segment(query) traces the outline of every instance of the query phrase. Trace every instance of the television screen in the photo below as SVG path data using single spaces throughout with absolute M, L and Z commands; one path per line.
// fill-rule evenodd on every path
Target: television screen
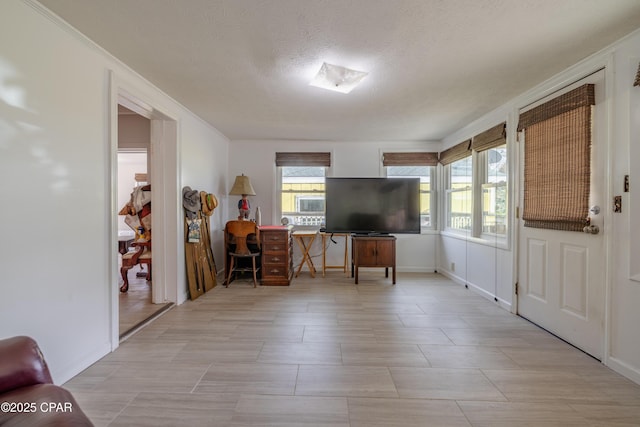
M 326 178 L 326 209 L 325 224 L 326 232 L 366 234 L 385 234 L 420 233 L 420 199 L 419 178 L 334 178 Z

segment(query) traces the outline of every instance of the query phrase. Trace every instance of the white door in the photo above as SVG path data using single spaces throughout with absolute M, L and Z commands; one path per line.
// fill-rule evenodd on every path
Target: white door
M 517 306 L 519 314 L 600 360 L 603 356 L 604 346 L 605 272 L 604 217 L 609 206 L 605 198 L 605 179 L 607 143 L 604 70 L 599 72 L 531 106 L 535 106 L 584 84 L 595 83 L 595 104 L 593 117 L 591 160 L 591 185 L 589 201 L 591 223 L 599 228 L 599 234 L 550 230 L 525 227 L 522 218 L 518 219 L 519 234 Z M 524 193 L 524 147 L 520 145 L 520 187 L 519 206 L 523 207 Z M 526 132 L 523 139 L 521 134 L 519 144 L 526 144 Z M 593 209 L 594 205 L 600 207 L 600 213 L 596 214 Z

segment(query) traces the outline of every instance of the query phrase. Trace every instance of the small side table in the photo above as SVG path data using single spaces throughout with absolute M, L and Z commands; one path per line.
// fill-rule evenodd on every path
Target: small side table
M 344 270 L 345 275 L 348 275 L 348 242 L 350 234 L 348 233 L 329 233 L 321 232 L 322 240 L 322 260 L 323 264 L 322 267 L 323 278 L 325 275 L 326 269 L 340 268 Z M 334 237 L 344 237 L 344 250 L 343 265 L 327 265 L 326 262 L 326 239 Z
M 352 236 L 352 266 L 351 270 L 353 278 L 355 270 L 355 284 L 358 284 L 358 275 L 359 267 L 385 267 L 385 277 L 388 277 L 388 269 L 392 267 L 392 284 L 396 285 L 396 237 L 388 235 L 386 236 Z
M 292 234 L 298 245 L 302 253 L 302 259 L 300 263 L 296 272 L 295 277 L 298 277 L 303 265 L 306 263 L 309 268 L 310 273 L 312 277 L 315 277 L 315 273 L 316 271 L 311 258 L 309 251 L 318 232 L 316 231 L 311 231 L 300 230 L 292 232 Z

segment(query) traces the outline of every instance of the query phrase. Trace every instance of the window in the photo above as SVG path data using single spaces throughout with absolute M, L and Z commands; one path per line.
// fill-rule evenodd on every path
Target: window
M 434 229 L 435 223 L 431 213 L 436 211 L 431 203 L 435 204 L 435 198 L 432 197 L 432 187 L 434 170 L 434 166 L 387 166 L 386 171 L 387 177 L 418 177 L 420 180 L 420 207 L 421 229 Z
M 319 226 L 324 223 L 325 189 L 325 167 L 281 167 L 281 176 L 282 180 L 281 193 L 281 214 L 288 219 L 290 224 L 297 225 L 306 225 Z
M 447 218 L 446 227 L 451 229 L 465 231 L 470 231 L 472 224 L 472 157 L 468 156 L 460 160 L 455 161 L 445 166 L 445 173 L 447 177 L 446 193 L 446 206 Z
M 306 153 L 276 153 L 276 165 L 279 171 L 280 205 L 280 212 L 281 218 L 287 217 L 289 224 L 301 226 L 319 226 L 325 223 L 325 181 L 326 171 L 330 164 L 330 153 Z
M 489 236 L 506 237 L 508 229 L 508 186 L 507 181 L 508 163 L 506 139 L 506 123 L 504 122 L 440 153 L 440 162 L 444 165 L 446 229 L 471 233 L 473 237 L 485 239 Z
M 507 229 L 507 150 L 506 144 L 480 152 L 478 156 L 478 162 L 482 171 L 482 194 L 481 201 L 482 223 L 482 234 L 492 234 L 500 236 L 506 236 Z
M 472 189 L 473 180 L 472 174 L 471 139 L 460 143 L 440 153 L 440 163 L 444 165 L 445 187 L 445 229 L 464 231 L 470 231 L 472 226 L 472 198 L 473 194 Z

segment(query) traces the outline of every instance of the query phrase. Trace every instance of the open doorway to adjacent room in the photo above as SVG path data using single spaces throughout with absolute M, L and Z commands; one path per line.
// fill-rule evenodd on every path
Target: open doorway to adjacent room
M 133 244 L 136 239 L 141 237 L 140 231 L 131 220 L 132 216 L 127 217 L 122 210 L 131 200 L 134 191 L 143 189 L 148 190 L 151 182 L 150 175 L 151 167 L 150 160 L 151 121 L 119 104 L 118 106 L 118 145 L 117 168 L 117 205 L 120 210 L 118 217 L 118 273 L 123 263 L 123 256 L 130 252 L 135 252 L 137 248 Z M 118 300 L 119 318 L 119 335 L 122 339 L 135 330 L 142 324 L 166 308 L 166 304 L 153 304 L 152 299 L 152 281 L 151 270 L 152 262 L 137 264 L 122 274 L 126 275 L 128 282 L 128 289 L 124 292 L 120 292 Z M 123 285 L 124 279 L 119 276 L 118 283 L 119 288 Z

